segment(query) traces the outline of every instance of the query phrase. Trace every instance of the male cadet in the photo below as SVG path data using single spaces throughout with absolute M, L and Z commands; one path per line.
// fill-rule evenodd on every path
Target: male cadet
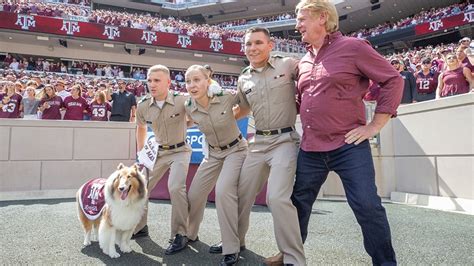
M 171 225 L 171 237 L 174 238 L 164 253 L 170 255 L 175 253 L 185 248 L 188 241 L 186 235 L 187 230 L 188 206 L 186 187 L 186 180 L 191 154 L 191 147 L 186 142 L 187 125 L 185 107 L 186 96 L 178 93 L 173 93 L 168 90 L 171 83 L 169 69 L 162 65 L 154 65 L 148 71 L 148 76 L 147 81 L 150 94 L 140 101 L 137 112 L 137 131 L 136 135 L 137 141 L 137 151 L 143 149 L 147 134 L 147 125 L 151 126 L 155 135 L 156 140 L 159 145 L 158 155 L 154 167 L 149 176 L 148 187 L 149 194 L 169 168 L 170 170 L 168 185 L 172 206 Z M 148 236 L 147 217 L 147 211 L 137 226 L 133 238 Z
M 302 241 L 299 229 L 297 211 L 290 199 L 293 188 L 298 148 L 299 136 L 294 127 L 297 113 L 295 98 L 295 83 L 298 61 L 294 59 L 277 56 L 270 56 L 273 46 L 268 30 L 264 28 L 255 27 L 247 30 L 245 36 L 245 54 L 251 65 L 244 69 L 238 81 L 238 87 L 240 99 L 240 110 L 239 117 L 252 110 L 255 120 L 256 134 L 249 144 L 249 152 L 242 167 L 238 190 L 239 204 L 239 233 L 241 247 L 245 245 L 244 239 L 249 225 L 249 216 L 256 197 L 268 179 L 267 192 L 267 204 L 273 216 L 274 232 L 278 248 L 283 254 L 285 264 L 306 265 Z

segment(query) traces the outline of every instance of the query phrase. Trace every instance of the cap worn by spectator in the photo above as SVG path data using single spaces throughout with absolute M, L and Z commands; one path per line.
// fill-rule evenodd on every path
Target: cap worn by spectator
M 471 42 L 471 39 L 468 37 L 463 37 L 463 38 L 459 40 L 459 43 L 466 41 L 467 42 Z

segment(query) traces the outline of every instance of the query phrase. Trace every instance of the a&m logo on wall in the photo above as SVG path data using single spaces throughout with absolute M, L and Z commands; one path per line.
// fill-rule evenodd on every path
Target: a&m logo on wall
M 119 38 L 120 36 L 120 32 L 118 27 L 112 26 L 107 26 L 106 24 L 103 34 L 105 37 L 106 35 L 109 40 L 115 40 L 115 38 Z
M 430 22 L 429 29 L 430 30 L 434 31 L 438 31 L 442 26 L 443 28 L 443 22 L 441 20 L 437 20 L 437 21 Z
M 61 29 L 60 30 L 64 31 L 69 35 L 74 35 L 75 32 L 80 32 L 80 27 L 77 21 L 75 21 L 63 20 L 63 25 Z
M 224 48 L 221 40 L 219 39 L 211 39 L 210 47 L 208 48 L 215 50 L 213 51 L 218 52 Z
M 470 23 L 474 22 L 474 10 L 470 11 L 466 13 L 464 13 L 464 17 L 463 21 L 466 21 Z
M 242 43 L 241 44 L 240 52 L 244 53 L 245 51 L 245 45 L 246 44 Z
M 33 28 L 35 28 L 36 27 L 35 22 L 35 20 L 33 16 L 18 14 L 17 19 L 17 20 L 15 23 L 15 25 L 21 26 L 21 29 L 25 30 L 29 30 L 31 26 Z
M 182 48 L 186 48 L 191 45 L 192 45 L 192 42 L 189 36 L 185 35 L 180 35 L 179 34 L 177 43 L 179 46 L 180 44 Z
M 144 29 L 143 34 L 141 40 L 144 40 L 147 44 L 151 44 L 157 40 L 156 32 L 150 31 L 145 31 Z

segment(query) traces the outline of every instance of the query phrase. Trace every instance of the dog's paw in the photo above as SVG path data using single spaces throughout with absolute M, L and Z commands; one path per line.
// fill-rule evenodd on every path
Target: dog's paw
M 112 258 L 116 258 L 120 257 L 120 254 L 114 250 L 112 250 L 108 255 Z
M 125 253 L 130 253 L 132 250 L 130 246 L 125 244 L 120 246 L 120 250 Z
M 91 245 L 91 241 L 89 240 L 84 240 L 83 244 L 84 246 L 88 246 Z

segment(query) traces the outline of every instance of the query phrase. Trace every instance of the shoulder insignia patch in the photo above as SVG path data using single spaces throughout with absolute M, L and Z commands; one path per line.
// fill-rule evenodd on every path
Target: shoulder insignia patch
M 185 102 L 185 106 L 190 107 L 191 105 L 191 99 L 187 99 Z
M 245 73 L 246 71 L 250 70 L 250 66 L 246 66 L 248 67 L 243 68 L 241 72 L 241 73 Z
M 151 98 L 151 96 L 143 96 L 145 97 L 141 97 L 143 98 L 138 102 L 139 104 L 146 101 L 147 100 Z

